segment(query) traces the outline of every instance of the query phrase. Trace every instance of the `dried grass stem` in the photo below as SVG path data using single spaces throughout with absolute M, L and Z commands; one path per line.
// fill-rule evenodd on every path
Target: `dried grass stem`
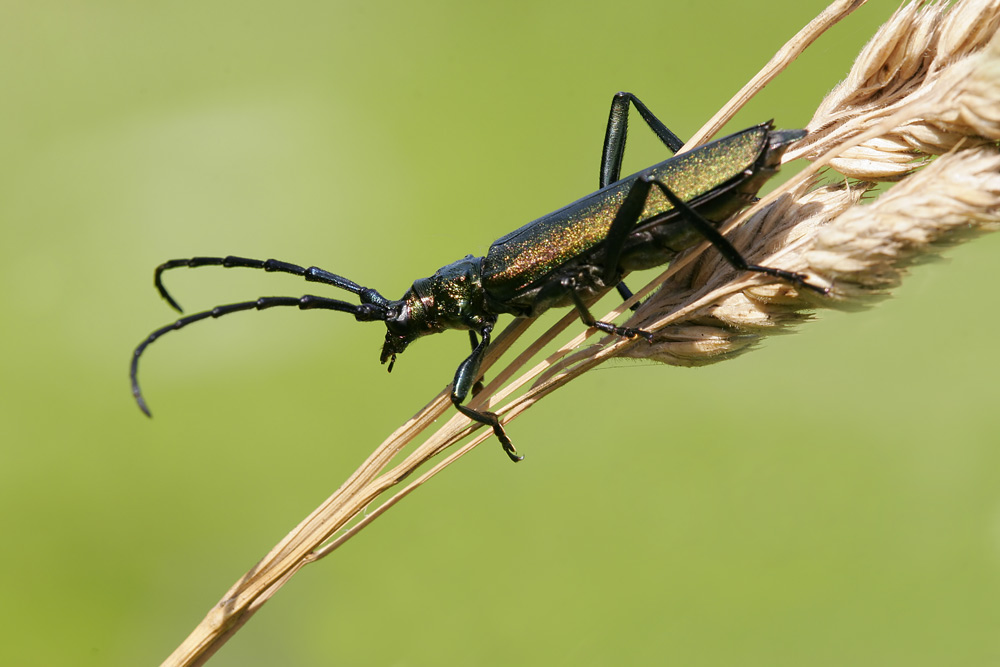
M 759 274 L 738 274 L 705 244 L 678 257 L 663 274 L 601 320 L 614 320 L 640 299 L 644 303 L 627 324 L 655 332 L 655 343 L 608 338 L 595 345 L 580 347 L 593 331 L 582 331 L 524 373 L 520 371 L 570 325 L 579 331 L 578 316 L 571 311 L 497 374 L 490 367 L 532 323 L 516 320 L 496 339 L 482 368 L 491 381 L 470 406 L 497 411 L 508 422 L 551 391 L 613 356 L 641 357 L 684 366 L 712 363 L 746 351 L 764 336 L 805 320 L 811 308 L 860 308 L 900 282 L 909 263 L 946 241 L 958 241 L 1000 223 L 1000 41 L 995 37 L 1000 21 L 1000 0 L 960 0 L 955 3 L 914 1 L 900 8 L 862 51 L 847 78 L 823 101 L 808 127 L 810 134 L 785 157 L 807 157 L 813 164 L 726 225 L 731 241 L 753 262 L 806 273 L 831 288 L 825 298 Z M 493 434 L 484 428 L 462 446 L 442 456 L 476 429 L 457 412 L 407 455 L 402 451 L 451 408 L 447 388 L 385 441 L 343 485 L 229 590 L 164 665 L 201 665 L 301 567 L 332 552 L 400 500 Z M 714 133 L 742 104 L 824 31 L 863 3 L 858 0 L 838 0 L 801 32 L 695 137 L 698 141 Z M 880 181 L 901 181 L 869 203 L 862 202 Z M 820 182 L 819 171 L 829 165 L 845 177 L 832 182 Z

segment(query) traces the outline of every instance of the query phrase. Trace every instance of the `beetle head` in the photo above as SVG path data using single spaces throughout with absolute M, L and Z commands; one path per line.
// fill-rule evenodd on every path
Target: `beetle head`
M 485 309 L 484 292 L 480 278 L 480 269 L 482 258 L 470 256 L 441 268 L 432 276 L 416 280 L 400 301 L 394 302 L 385 319 L 387 332 L 380 359 L 383 364 L 388 362 L 390 371 L 397 355 L 403 352 L 410 343 L 420 337 L 441 332 L 448 329 L 469 329 L 480 332 L 485 321 L 493 322 L 496 318 Z
M 410 288 L 385 320 L 387 328 L 385 339 L 380 358 L 382 364 L 389 364 L 387 371 L 391 372 L 397 355 L 402 353 L 412 341 L 423 336 L 444 331 L 437 323 L 435 303 L 433 290 L 428 289 L 431 277 L 416 281 Z

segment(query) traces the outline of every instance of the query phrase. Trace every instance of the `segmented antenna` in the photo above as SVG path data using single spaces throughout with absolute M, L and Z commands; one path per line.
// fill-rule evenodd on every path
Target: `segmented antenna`
M 334 286 L 359 295 L 363 303 L 371 303 L 388 307 L 390 302 L 374 290 L 362 287 L 350 280 L 314 266 L 307 269 L 298 265 L 273 259 L 261 260 L 231 256 L 225 257 L 199 257 L 169 260 L 156 268 L 154 274 L 154 285 L 162 297 L 178 312 L 184 311 L 164 287 L 161 275 L 166 271 L 181 267 L 196 268 L 207 266 L 221 266 L 225 268 L 246 268 L 261 269 L 268 272 L 282 272 L 302 277 L 309 282 L 317 282 Z
M 225 268 L 245 268 L 262 269 L 269 272 L 282 272 L 303 277 L 306 281 L 326 284 L 357 294 L 361 303 L 355 304 L 335 299 L 312 295 L 297 297 L 262 297 L 255 300 L 217 306 L 211 309 L 183 317 L 154 331 L 135 348 L 130 366 L 130 377 L 133 395 L 139 407 L 146 415 L 151 417 L 151 413 L 143 396 L 137 379 L 139 359 L 148 346 L 168 332 L 179 330 L 197 322 L 210 318 L 216 319 L 225 315 L 248 310 L 263 310 L 275 307 L 296 307 L 302 310 L 322 309 L 350 313 L 359 321 L 384 321 L 393 316 L 395 303 L 387 299 L 373 289 L 362 287 L 350 280 L 317 267 L 308 268 L 274 259 L 260 260 L 232 256 L 224 257 L 200 257 L 170 260 L 157 267 L 154 274 L 154 284 L 160 295 L 178 312 L 184 311 L 163 285 L 162 274 L 166 271 L 181 267 L 196 268 L 206 266 L 221 266 Z

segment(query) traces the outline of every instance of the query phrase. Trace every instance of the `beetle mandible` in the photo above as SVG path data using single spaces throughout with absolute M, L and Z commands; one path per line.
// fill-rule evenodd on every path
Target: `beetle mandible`
M 634 106 L 648 126 L 673 153 L 684 144 L 634 94 L 623 92 L 614 95 L 603 145 L 598 190 L 495 241 L 483 258 L 469 255 L 438 270 L 430 277 L 417 279 L 400 300 L 390 300 L 376 291 L 317 267 L 308 268 L 272 259 L 260 260 L 229 256 L 169 260 L 155 269 L 154 284 L 161 295 L 175 310 L 182 310 L 163 285 L 162 273 L 173 268 L 211 266 L 252 268 L 292 274 L 356 294 L 360 304 L 312 295 L 297 297 L 269 297 L 221 306 L 182 318 L 151 333 L 133 352 L 130 370 L 133 394 L 141 410 L 150 415 L 137 381 L 138 360 L 147 347 L 165 333 L 206 319 L 246 310 L 286 306 L 302 309 L 325 309 L 350 313 L 359 321 L 382 321 L 388 327 L 380 358 L 390 372 L 397 357 L 417 338 L 451 329 L 468 330 L 473 352 L 456 369 L 450 397 L 454 406 L 471 420 L 490 426 L 511 461 L 522 460 L 495 413 L 471 409 L 463 404 L 479 378 L 479 370 L 499 314 L 533 318 L 551 307 L 573 306 L 586 325 L 617 336 L 653 338 L 649 332 L 595 320 L 586 304 L 615 286 L 624 299 L 632 295 L 621 279 L 630 272 L 664 264 L 701 240 L 708 240 L 734 268 L 775 276 L 824 294 L 827 290 L 809 283 L 802 274 L 749 263 L 716 228 L 719 223 L 754 200 L 759 189 L 778 169 L 780 158 L 789 145 L 805 136 L 805 130 L 774 130 L 768 121 L 673 157 L 627 177 L 620 178 L 630 107 Z

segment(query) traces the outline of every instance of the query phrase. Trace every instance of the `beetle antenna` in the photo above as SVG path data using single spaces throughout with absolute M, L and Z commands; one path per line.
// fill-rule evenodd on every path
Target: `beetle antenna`
M 146 415 L 151 417 L 151 413 L 141 392 L 137 377 L 139 359 L 147 347 L 166 333 L 174 331 L 208 318 L 218 318 L 232 313 L 249 310 L 262 310 L 279 306 L 296 307 L 302 310 L 323 309 L 350 313 L 354 315 L 357 321 L 386 321 L 391 315 L 387 300 L 385 305 L 368 301 L 359 305 L 318 296 L 306 295 L 301 297 L 263 297 L 256 300 L 218 306 L 212 309 L 187 316 L 154 331 L 135 348 L 130 367 L 130 376 L 132 392 L 139 407 Z M 358 287 L 358 292 L 365 301 L 365 292 L 375 292 Z M 161 270 L 157 269 L 157 279 Z
M 316 282 L 333 286 L 359 295 L 362 302 L 388 307 L 389 301 L 373 290 L 362 287 L 350 280 L 314 266 L 307 269 L 298 265 L 273 259 L 261 260 L 230 256 L 225 257 L 199 257 L 169 260 L 157 267 L 154 273 L 154 285 L 162 297 L 178 312 L 184 311 L 165 288 L 162 281 L 162 275 L 165 271 L 181 267 L 196 268 L 206 266 L 221 266 L 225 268 L 245 268 L 262 269 L 268 272 L 281 272 L 299 276 L 310 282 Z

